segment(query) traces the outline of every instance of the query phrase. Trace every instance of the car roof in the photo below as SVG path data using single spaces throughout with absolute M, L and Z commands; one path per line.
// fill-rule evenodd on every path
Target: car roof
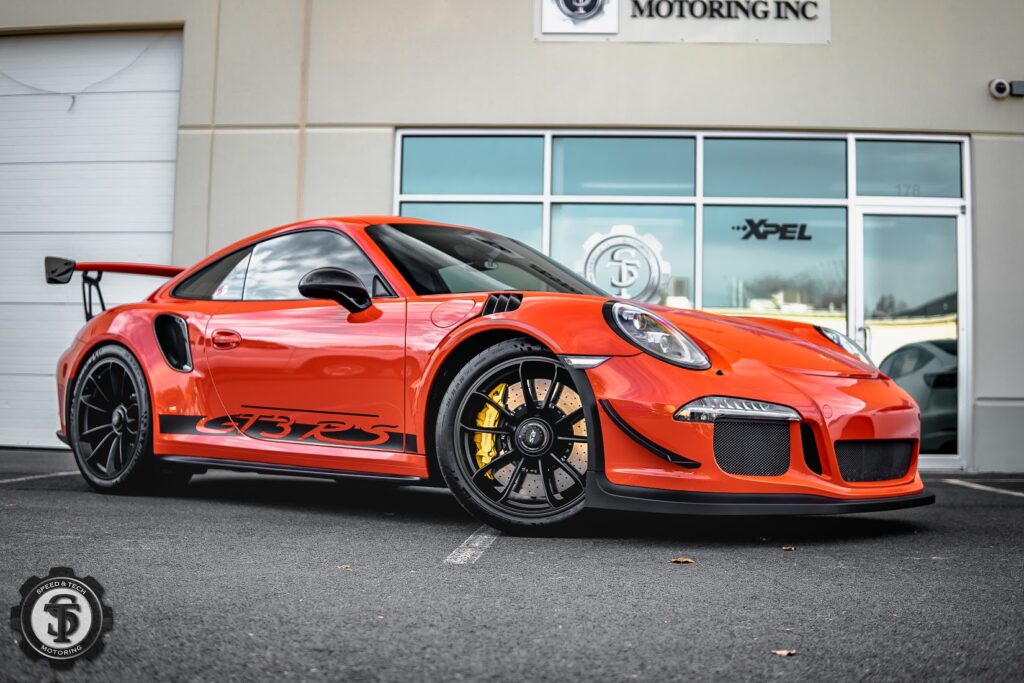
M 329 217 L 304 221 L 302 223 L 314 223 L 318 221 L 333 221 L 345 223 L 349 225 L 365 227 L 382 224 L 414 224 L 440 226 L 467 230 L 482 230 L 475 227 L 450 224 L 438 221 L 423 219 L 407 216 L 383 215 L 358 215 L 343 217 Z

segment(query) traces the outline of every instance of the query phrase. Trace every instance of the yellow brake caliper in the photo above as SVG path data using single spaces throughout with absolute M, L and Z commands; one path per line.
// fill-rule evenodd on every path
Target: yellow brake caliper
M 483 467 L 490 463 L 497 455 L 497 435 L 486 433 L 476 433 L 473 438 L 477 450 L 475 455 L 478 467 Z M 489 403 L 478 413 L 475 424 L 479 427 L 492 429 L 497 427 L 500 419 L 500 413 L 494 406 Z M 489 398 L 499 405 L 505 407 L 501 400 L 507 386 L 506 382 L 496 386 L 489 394 Z M 487 471 L 484 476 L 493 479 L 493 471 Z

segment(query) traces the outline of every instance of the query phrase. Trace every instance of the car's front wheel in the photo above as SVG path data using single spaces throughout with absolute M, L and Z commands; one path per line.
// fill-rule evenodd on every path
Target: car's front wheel
M 448 486 L 462 505 L 477 518 L 500 529 L 521 533 L 546 529 L 575 517 L 583 509 L 588 455 L 587 421 L 581 398 L 565 365 L 545 348 L 528 339 L 513 339 L 490 347 L 474 358 L 455 376 L 440 406 L 436 431 L 436 445 L 439 467 Z
M 128 350 L 121 346 L 109 345 L 97 349 L 84 362 L 75 382 L 67 421 L 69 441 L 82 475 L 95 490 L 111 493 L 122 493 L 177 489 L 185 485 L 192 474 L 188 470 L 160 468 L 152 451 L 152 433 L 150 403 L 147 384 L 139 363 Z

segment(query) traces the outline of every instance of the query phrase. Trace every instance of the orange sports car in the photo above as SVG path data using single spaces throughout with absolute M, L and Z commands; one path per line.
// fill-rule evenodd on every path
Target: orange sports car
M 83 263 L 48 256 L 45 265 L 48 282 L 65 284 L 79 270 L 87 321 L 56 367 L 62 439 L 71 446 L 85 481 L 101 492 L 177 487 L 210 468 L 408 484 L 445 484 L 470 513 L 495 527 L 522 532 L 564 523 L 587 507 L 692 514 L 826 514 L 894 509 L 932 503 L 917 471 L 921 414 L 911 397 L 873 366 L 856 344 L 836 331 L 788 321 L 739 318 L 635 303 L 605 294 L 570 270 L 513 239 L 488 232 L 400 217 L 369 216 L 313 220 L 280 227 L 237 242 L 188 269 L 143 264 Z M 170 277 L 144 301 L 105 310 L 99 282 L 106 271 Z

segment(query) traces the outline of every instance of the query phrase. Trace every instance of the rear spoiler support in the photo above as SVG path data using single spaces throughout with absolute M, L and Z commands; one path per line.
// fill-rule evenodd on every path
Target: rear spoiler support
M 99 301 L 101 312 L 107 310 L 100 286 L 100 280 L 102 279 L 103 271 L 96 271 L 95 276 L 91 275 L 89 271 L 82 271 L 82 296 L 84 315 L 87 322 L 94 316 L 94 292 Z
M 100 286 L 100 282 L 104 272 L 111 272 L 173 278 L 184 270 L 181 267 L 153 264 L 109 262 L 77 262 L 67 258 L 47 256 L 43 259 L 47 284 L 67 284 L 71 279 L 75 271 L 82 272 L 82 288 L 83 310 L 87 322 L 94 317 L 95 300 L 98 299 L 101 312 L 107 310 Z

